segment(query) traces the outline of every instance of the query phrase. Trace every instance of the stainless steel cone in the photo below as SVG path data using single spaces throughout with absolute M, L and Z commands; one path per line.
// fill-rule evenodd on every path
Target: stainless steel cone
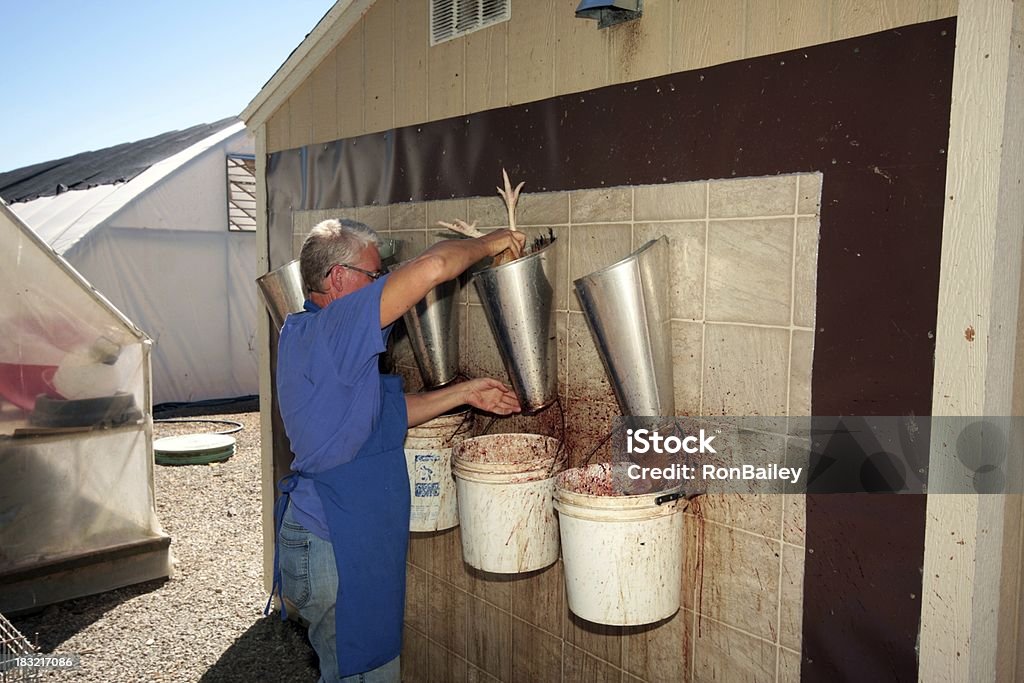
M 508 263 L 480 271 L 474 277 L 474 283 L 510 381 L 525 413 L 532 413 L 551 404 L 557 398 L 557 335 L 554 302 L 554 286 L 557 274 L 556 250 L 560 240 L 555 240 L 546 247 Z
M 576 280 L 574 284 L 586 318 L 623 415 L 642 416 L 675 415 L 670 312 L 667 298 L 669 273 L 667 237 L 648 242 L 623 260 Z
M 457 278 L 434 287 L 420 302 L 404 314 L 403 318 L 415 358 L 426 388 L 440 387 L 454 380 L 458 374 L 459 352 L 458 308 L 456 304 L 460 289 Z
M 302 311 L 305 298 L 303 291 L 299 260 L 295 259 L 276 269 L 267 273 L 256 279 L 261 296 L 278 330 L 282 327 L 288 314 Z

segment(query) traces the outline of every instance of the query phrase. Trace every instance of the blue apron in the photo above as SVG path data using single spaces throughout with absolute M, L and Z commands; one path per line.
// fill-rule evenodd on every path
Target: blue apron
M 322 502 L 336 563 L 339 582 L 335 610 L 338 666 L 341 677 L 367 672 L 384 664 L 401 654 L 410 507 L 410 492 L 404 446 L 408 423 L 401 378 L 393 375 L 381 375 L 383 394 L 381 415 L 377 426 L 353 460 L 318 474 L 297 473 L 311 479 Z M 280 483 L 282 494 L 275 509 L 276 525 L 279 532 L 289 491 L 295 487 L 290 475 Z M 280 577 L 276 551 L 273 594 L 278 594 Z M 282 618 L 286 617 L 282 600 Z

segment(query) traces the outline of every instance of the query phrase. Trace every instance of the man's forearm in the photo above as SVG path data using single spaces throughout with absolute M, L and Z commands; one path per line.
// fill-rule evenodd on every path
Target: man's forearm
M 461 382 L 443 388 L 426 392 L 405 395 L 407 408 L 408 422 L 408 427 L 415 427 L 436 417 L 449 410 L 466 402 L 465 392 Z

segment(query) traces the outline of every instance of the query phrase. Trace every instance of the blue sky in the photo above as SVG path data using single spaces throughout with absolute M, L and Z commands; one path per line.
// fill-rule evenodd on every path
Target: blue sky
M 149 0 L 0 0 L 0 63 L 2 67 L 0 110 L 0 172 L 238 115 L 332 5 L 333 0 L 177 0 L 168 3 Z

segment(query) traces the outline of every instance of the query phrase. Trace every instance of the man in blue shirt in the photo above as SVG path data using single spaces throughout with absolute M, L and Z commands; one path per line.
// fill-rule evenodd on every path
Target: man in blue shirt
M 508 251 L 519 257 L 526 239 L 521 232 L 498 230 L 480 238 L 439 242 L 389 275 L 382 272 L 376 232 L 355 221 L 328 220 L 316 225 L 303 244 L 299 260 L 307 296 L 304 313 L 289 315 L 279 337 L 277 388 L 282 418 L 295 455 L 291 474 L 281 482 L 275 587 L 309 624 L 309 638 L 320 659 L 321 681 L 400 681 L 399 673 L 410 499 L 403 444 L 407 428 L 427 421 L 461 404 L 503 416 L 521 410 L 513 392 L 495 378 L 477 379 L 418 394 L 403 394 L 400 377 L 380 374 L 377 365 L 393 323 L 437 285 L 457 276 L 479 260 Z

